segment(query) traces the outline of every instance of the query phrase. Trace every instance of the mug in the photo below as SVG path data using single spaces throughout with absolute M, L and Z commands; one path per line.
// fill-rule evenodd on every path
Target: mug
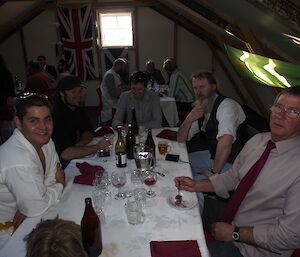
M 158 149 L 160 154 L 163 155 L 164 155 L 170 152 L 171 151 L 171 147 L 168 143 L 167 141 L 159 141 L 158 144 Z

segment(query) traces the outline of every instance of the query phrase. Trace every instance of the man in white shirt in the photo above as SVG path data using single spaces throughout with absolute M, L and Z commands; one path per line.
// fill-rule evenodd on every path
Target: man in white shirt
M 240 105 L 235 101 L 229 98 L 223 96 L 217 92 L 217 82 L 213 75 L 209 72 L 199 72 L 192 75 L 193 90 L 197 99 L 195 106 L 188 115 L 179 129 L 177 138 L 179 142 L 184 142 L 187 140 L 196 140 L 195 135 L 200 138 L 201 151 L 194 152 L 189 154 L 189 158 L 192 166 L 192 169 L 196 178 L 204 178 L 200 174 L 207 176 L 211 176 L 212 174 L 219 173 L 223 170 L 229 168 L 242 147 L 242 145 L 238 137 L 237 131 L 239 127 L 245 120 L 245 115 Z
M 46 96 L 35 93 L 23 93 L 19 98 L 16 107 L 16 128 L 13 134 L 0 148 L 0 222 L 4 223 L 9 221 L 13 221 L 14 231 L 21 224 L 26 217 L 32 217 L 39 216 L 45 212 L 49 207 L 57 202 L 62 193 L 65 183 L 65 177 L 64 172 L 61 168 L 54 144 L 51 139 L 53 128 L 50 106 Z M 2 234 L 0 240 L 0 247 L 3 245 L 7 238 Z

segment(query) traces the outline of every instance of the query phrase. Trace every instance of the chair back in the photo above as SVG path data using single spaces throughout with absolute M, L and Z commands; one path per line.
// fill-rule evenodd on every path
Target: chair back
M 98 112 L 99 110 L 100 114 L 103 108 L 102 96 L 102 92 L 99 86 L 96 90 L 98 95 L 99 101 L 99 107 Z

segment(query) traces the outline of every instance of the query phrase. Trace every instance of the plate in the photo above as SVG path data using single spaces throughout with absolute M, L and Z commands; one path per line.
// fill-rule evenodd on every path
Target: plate
M 193 193 L 185 191 L 181 191 L 180 194 L 182 197 L 182 201 L 179 205 L 175 204 L 175 198 L 179 191 L 175 190 L 173 191 L 172 191 L 168 194 L 167 199 L 168 204 L 172 207 L 179 210 L 186 210 L 194 208 L 198 203 L 197 197 L 195 193 Z

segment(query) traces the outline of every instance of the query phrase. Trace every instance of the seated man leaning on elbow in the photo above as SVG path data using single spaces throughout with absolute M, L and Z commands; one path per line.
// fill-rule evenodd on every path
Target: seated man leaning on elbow
M 80 158 L 97 152 L 98 150 L 107 148 L 111 143 L 103 139 L 92 145 L 88 144 L 93 140 L 93 129 L 85 108 L 82 103 L 83 102 L 84 88 L 79 78 L 75 76 L 66 76 L 60 80 L 57 86 L 58 95 L 53 109 L 53 121 L 54 123 L 53 140 L 62 163 L 64 167 L 73 159 Z
M 300 248 L 300 207 L 299 203 L 300 191 L 300 86 L 295 86 L 284 90 L 280 92 L 271 108 L 270 126 L 271 132 L 257 134 L 248 141 L 235 160 L 231 169 L 224 173 L 212 176 L 208 180 L 195 181 L 187 177 L 176 177 L 175 182 L 182 190 L 202 192 L 214 192 L 221 197 L 229 197 L 229 192 L 235 189 L 227 205 L 222 206 L 219 201 L 215 206 L 204 204 L 204 209 L 202 217 L 204 228 L 212 233 L 215 240 L 207 242 L 211 257 L 263 257 L 288 257 L 292 255 L 294 249 Z
M 133 73 L 130 77 L 129 81 L 130 85 L 130 91 L 123 92 L 120 97 L 115 115 L 113 121 L 113 127 L 117 127 L 119 125 L 124 125 L 132 122 L 132 110 L 135 108 L 136 118 L 138 125 L 148 129 L 157 128 L 161 128 L 162 119 L 162 115 L 160 103 L 160 99 L 158 94 L 147 89 L 147 76 L 144 72 L 138 71 Z
M 0 148 L 0 222 L 13 221 L 14 230 L 21 224 L 26 217 L 34 217 L 43 214 L 51 205 L 55 204 L 61 195 L 65 182 L 64 172 L 61 168 L 54 144 L 51 139 L 53 127 L 50 106 L 46 96 L 33 93 L 25 93 L 19 96 L 16 106 L 16 128 L 13 134 Z M 1 235 L 0 246 L 4 243 L 5 239 Z
M 245 115 L 241 107 L 237 102 L 218 93 L 216 80 L 210 72 L 199 72 L 192 75 L 192 80 L 193 88 L 197 101 L 195 106 L 183 122 L 179 129 L 177 139 L 180 142 L 184 142 L 187 140 L 196 140 L 200 142 L 201 151 L 189 153 L 189 157 L 195 178 L 206 178 L 202 175 L 209 176 L 215 173 L 220 173 L 230 167 L 242 147 L 241 141 L 239 137 L 238 129 L 245 119 Z

